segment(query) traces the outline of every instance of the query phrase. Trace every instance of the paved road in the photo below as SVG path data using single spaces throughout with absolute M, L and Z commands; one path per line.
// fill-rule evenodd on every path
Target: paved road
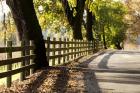
M 80 64 L 81 67 L 85 67 L 87 68 L 100 70 L 106 70 L 103 72 L 96 72 L 95 74 L 99 84 L 100 88 L 104 90 L 111 91 L 106 93 L 140 93 L 140 52 L 134 51 L 113 51 L 109 50 L 104 53 L 99 54 L 95 54 L 93 58 L 92 56 L 89 61 L 84 63 Z M 112 71 L 113 72 L 108 72 L 108 71 Z

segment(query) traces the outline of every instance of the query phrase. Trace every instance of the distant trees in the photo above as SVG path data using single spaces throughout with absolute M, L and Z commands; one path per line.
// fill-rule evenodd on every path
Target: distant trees
M 21 40 L 26 40 L 24 41 L 33 40 L 35 47 L 34 54 L 35 52 L 36 56 L 34 60 L 34 61 L 36 65 L 35 70 L 39 69 L 43 67 L 48 67 L 49 65 L 48 61 L 47 63 L 46 52 L 45 45 L 41 30 L 41 28 L 37 19 L 37 18 L 33 4 L 33 0 L 6 0 L 6 1 L 12 12 L 15 23 L 16 24 L 20 39 Z
M 125 21 L 127 22 L 128 26 L 127 32 L 128 34 L 126 35 L 126 39 L 124 39 L 128 42 L 127 45 L 128 43 L 131 44 L 137 45 L 139 40 L 138 41 L 139 36 L 140 32 L 139 34 L 140 24 L 140 0 L 127 0 L 125 4 L 128 9 L 128 12 L 126 16 L 125 17 Z M 130 32 L 132 34 L 129 34 Z
M 126 9 L 122 3 L 118 1 L 118 2 L 111 0 L 105 1 L 107 0 L 93 0 L 95 1 L 91 3 L 90 7 L 91 11 L 95 14 L 96 22 L 94 26 L 94 28 L 95 32 L 102 36 L 102 41 L 105 49 L 107 49 L 107 47 L 113 46 L 118 49 L 119 49 L 123 48 L 121 47 L 121 43 L 122 43 L 125 37 L 125 32 L 127 28 L 126 23 L 122 20 L 124 20 L 124 16 L 126 13 L 127 12 Z

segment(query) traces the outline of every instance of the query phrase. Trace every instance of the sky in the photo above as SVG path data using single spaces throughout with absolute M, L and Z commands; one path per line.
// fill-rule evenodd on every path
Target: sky
M 0 21 L 2 21 L 4 17 L 4 12 L 7 16 L 7 14 L 10 10 L 8 6 L 7 4 L 6 6 L 6 1 L 4 0 L 1 2 L 0 3 Z

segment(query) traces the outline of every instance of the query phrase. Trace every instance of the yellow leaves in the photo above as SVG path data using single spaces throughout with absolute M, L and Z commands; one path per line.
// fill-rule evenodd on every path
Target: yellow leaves
M 41 23 L 42 23 L 46 20 L 45 17 L 41 16 L 39 20 L 40 22 Z
M 74 9 L 73 14 L 73 16 L 76 16 L 77 11 Z
M 68 0 L 69 5 L 71 8 L 76 7 L 77 3 L 77 0 Z

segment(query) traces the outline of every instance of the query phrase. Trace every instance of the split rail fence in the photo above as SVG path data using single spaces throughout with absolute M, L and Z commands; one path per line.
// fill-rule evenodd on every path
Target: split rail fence
M 12 75 L 19 73 L 20 75 L 20 80 L 24 80 L 26 76 L 27 76 L 33 73 L 33 69 L 35 64 L 34 64 L 33 60 L 35 56 L 33 53 L 34 47 L 33 43 L 31 41 L 27 44 L 25 46 L 25 42 L 21 42 L 20 46 L 12 46 L 12 41 L 8 41 L 6 47 L 0 47 L 0 54 L 2 53 L 6 53 L 6 59 L 2 60 L 0 60 L 0 66 L 5 66 L 6 68 L 6 70 L 4 71 L 0 71 L 0 78 L 6 78 L 6 83 L 7 87 L 10 87 L 12 82 Z M 52 66 L 59 65 L 66 63 L 75 59 L 81 56 L 88 55 L 88 53 L 93 52 L 94 48 L 93 50 L 94 45 L 93 42 L 89 42 L 81 40 L 76 40 L 62 39 L 56 40 L 56 38 L 51 39 L 48 37 L 46 41 L 45 39 L 46 51 L 47 57 L 50 65 Z M 21 56 L 16 58 L 11 55 L 15 52 L 19 52 Z M 17 67 L 19 68 L 13 68 L 13 64 L 14 64 L 16 63 L 21 66 Z

